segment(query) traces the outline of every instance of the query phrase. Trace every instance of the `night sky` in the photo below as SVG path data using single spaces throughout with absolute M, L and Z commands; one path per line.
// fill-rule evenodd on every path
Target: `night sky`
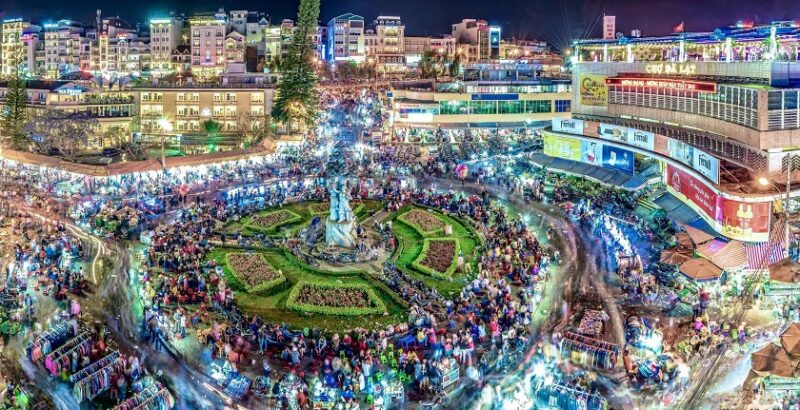
M 670 33 L 672 28 L 684 20 L 687 31 L 703 31 L 730 24 L 739 19 L 761 22 L 800 19 L 800 0 L 467 0 L 322 0 L 321 21 L 326 22 L 335 15 L 351 12 L 364 16 L 369 23 L 379 14 L 399 15 L 403 18 L 409 35 L 449 33 L 450 24 L 464 18 L 481 18 L 504 28 L 504 37 L 533 38 L 545 39 L 557 45 L 567 45 L 572 38 L 596 36 L 600 33 L 600 20 L 603 13 L 617 15 L 617 30 L 628 34 L 634 27 L 642 30 L 643 35 L 660 35 Z M 2 0 L 0 8 L 6 17 L 22 16 L 35 21 L 67 17 L 87 22 L 92 21 L 95 9 L 101 8 L 104 15 L 119 15 L 132 23 L 172 10 L 190 14 L 196 11 L 209 11 L 217 8 L 258 10 L 268 12 L 276 22 L 283 18 L 294 18 L 299 0 L 194 0 L 174 1 L 152 0 L 127 1 L 55 0 Z

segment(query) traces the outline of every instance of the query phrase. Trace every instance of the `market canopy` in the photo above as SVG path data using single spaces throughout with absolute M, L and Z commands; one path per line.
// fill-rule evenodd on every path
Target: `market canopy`
M 679 247 L 663 250 L 660 257 L 660 262 L 662 263 L 674 265 L 680 265 L 692 258 L 692 253 L 691 249 Z
M 800 265 L 789 258 L 785 258 L 769 266 L 770 279 L 774 281 L 786 283 L 800 283 Z
M 796 355 L 800 354 L 800 324 L 796 323 L 792 323 L 781 335 L 781 342 L 786 352 L 792 355 Z
M 683 228 L 695 244 L 700 245 L 711 240 L 715 239 L 715 237 L 697 228 L 684 224 L 679 225 Z
M 720 277 L 722 273 L 722 269 L 715 265 L 709 260 L 701 258 L 697 258 L 695 259 L 691 259 L 680 265 L 680 271 L 686 276 L 697 281 L 712 280 Z
M 782 346 L 771 343 L 751 355 L 752 370 L 757 372 L 762 375 L 766 373 L 783 377 L 794 377 L 798 365 L 789 356 Z
M 680 232 L 675 234 L 676 239 L 679 247 L 690 249 L 695 249 L 695 244 L 688 233 Z

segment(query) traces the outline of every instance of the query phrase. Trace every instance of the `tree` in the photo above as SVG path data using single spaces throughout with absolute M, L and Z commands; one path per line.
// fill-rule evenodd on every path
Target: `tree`
M 105 146 L 120 147 L 127 140 L 130 134 L 126 128 L 119 126 L 111 126 L 103 132 L 101 136 L 102 140 L 100 141 L 98 145 Z
M 269 117 L 255 116 L 248 112 L 244 112 L 237 115 L 237 119 L 236 123 L 237 133 L 241 136 L 240 145 L 245 146 L 251 146 L 260 142 L 265 138 L 271 135 L 271 130 L 269 127 Z
M 275 120 L 290 125 L 295 122 L 309 126 L 312 126 L 317 115 L 319 96 L 316 87 L 318 81 L 313 61 L 313 44 L 310 37 L 316 32 L 320 8 L 320 0 L 301 0 L 298 10 L 298 23 L 293 35 L 286 59 L 282 68 L 282 75 L 277 88 L 277 93 L 272 111 L 272 116 Z
M 453 59 L 448 66 L 448 74 L 453 78 L 457 78 L 461 71 L 461 60 L 460 53 L 456 52 Z
M 202 125 L 207 135 L 207 143 L 209 152 L 215 152 L 220 140 L 219 134 L 220 134 L 222 128 L 220 123 L 216 121 L 212 120 L 205 120 Z
M 69 113 L 54 109 L 46 109 L 28 120 L 25 127 L 25 131 L 40 152 L 46 155 L 57 155 L 69 161 L 74 162 L 79 154 L 87 150 L 94 135 L 99 126 L 97 119 L 83 112 L 75 113 Z
M 1 113 L 0 122 L 0 128 L 2 128 L 3 145 L 16 148 L 21 147 L 26 141 L 24 133 L 24 127 L 27 114 L 27 96 L 26 81 L 22 74 L 21 56 L 16 56 L 9 60 L 9 64 L 17 66 L 14 72 L 9 76 L 8 81 L 6 97 L 6 101 Z
M 436 78 L 438 75 L 438 70 L 435 59 L 436 55 L 434 52 L 429 50 L 424 52 L 419 63 L 420 78 Z

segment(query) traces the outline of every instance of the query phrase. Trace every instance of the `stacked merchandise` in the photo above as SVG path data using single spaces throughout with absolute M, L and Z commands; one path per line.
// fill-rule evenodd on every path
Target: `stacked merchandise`
M 537 390 L 536 395 L 538 402 L 543 404 L 548 408 L 553 408 L 569 410 L 606 410 L 608 407 L 608 403 L 603 397 L 593 394 L 581 389 L 558 384 L 552 384 L 544 387 Z
M 49 371 L 52 376 L 57 376 L 64 368 L 69 370 L 72 352 L 77 352 L 81 357 L 89 354 L 92 345 L 92 341 L 88 332 L 82 332 L 81 334 L 69 340 L 57 349 L 50 353 L 45 358 L 45 368 Z
M 137 394 L 114 407 L 113 410 L 169 410 L 173 408 L 175 403 L 173 397 L 169 391 L 159 383 L 157 382 L 150 385 Z
M 250 380 L 243 376 L 238 375 L 233 377 L 227 386 L 225 387 L 224 392 L 232 397 L 239 398 L 243 397 L 247 392 L 250 386 Z
M 586 335 L 596 337 L 600 336 L 603 331 L 603 326 L 604 318 L 608 316 L 604 312 L 595 310 L 586 310 L 583 315 L 578 328 L 577 332 Z
M 584 336 L 571 332 L 566 332 L 561 342 L 561 352 L 565 355 L 569 355 L 572 361 L 578 363 L 588 365 L 602 369 L 610 369 L 614 367 L 620 352 L 619 346 L 615 344 Z
M 37 361 L 65 342 L 68 339 L 74 336 L 75 332 L 73 326 L 67 322 L 61 322 L 54 325 L 48 330 L 34 340 L 28 343 L 26 347 L 26 351 L 29 358 L 33 361 Z

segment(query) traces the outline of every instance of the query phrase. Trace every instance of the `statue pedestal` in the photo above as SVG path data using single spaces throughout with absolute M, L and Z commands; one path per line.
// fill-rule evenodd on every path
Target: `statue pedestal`
M 326 243 L 329 246 L 336 246 L 346 248 L 351 248 L 355 247 L 355 240 L 354 221 L 337 222 L 327 218 L 326 223 L 326 229 L 325 233 Z

